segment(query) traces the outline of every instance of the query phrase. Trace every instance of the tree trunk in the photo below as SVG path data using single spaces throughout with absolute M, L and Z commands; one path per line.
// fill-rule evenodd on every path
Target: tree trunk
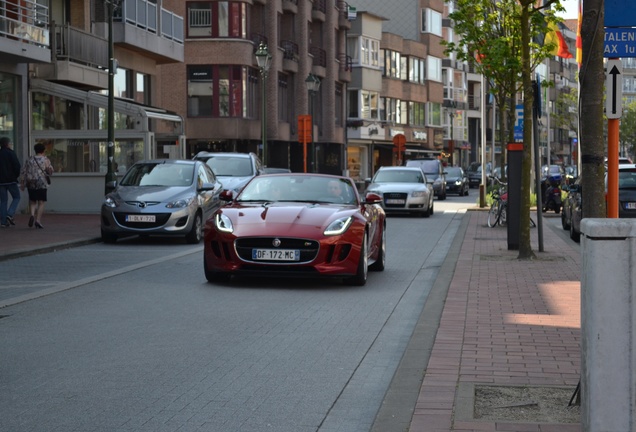
M 606 82 L 603 61 L 604 39 L 603 26 L 598 27 L 598 23 L 604 23 L 604 0 L 584 0 L 583 5 L 583 19 L 581 29 L 583 54 L 579 80 L 580 96 L 580 135 L 579 146 L 581 152 L 582 198 L 582 217 L 606 218 L 606 211 L 604 179 L 604 159 L 605 149 L 603 131 L 604 86 L 599 84 Z

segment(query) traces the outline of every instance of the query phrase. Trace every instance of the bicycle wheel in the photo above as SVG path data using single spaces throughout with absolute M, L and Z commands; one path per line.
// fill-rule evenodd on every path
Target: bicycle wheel
M 499 220 L 499 206 L 497 201 L 495 201 L 491 206 L 489 211 L 488 218 L 488 226 L 492 228 L 496 226 Z
M 502 202 L 500 207 L 499 214 L 499 224 L 504 227 L 507 223 L 507 202 Z

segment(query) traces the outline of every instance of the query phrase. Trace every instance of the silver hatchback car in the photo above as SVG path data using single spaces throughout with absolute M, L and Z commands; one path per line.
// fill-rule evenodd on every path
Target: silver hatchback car
M 193 244 L 199 243 L 203 236 L 204 221 L 221 206 L 220 194 L 223 188 L 221 184 L 216 178 L 210 167 L 201 161 L 185 160 L 149 160 L 135 163 L 126 173 L 114 191 L 105 196 L 101 209 L 101 236 L 104 243 L 114 243 L 119 237 L 129 235 L 159 235 L 184 236 L 187 242 Z

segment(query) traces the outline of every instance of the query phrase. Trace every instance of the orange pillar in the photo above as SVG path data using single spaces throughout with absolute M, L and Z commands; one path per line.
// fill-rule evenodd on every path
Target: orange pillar
M 619 119 L 608 119 L 608 155 L 607 178 L 607 218 L 619 218 L 618 187 L 618 173 L 619 141 Z

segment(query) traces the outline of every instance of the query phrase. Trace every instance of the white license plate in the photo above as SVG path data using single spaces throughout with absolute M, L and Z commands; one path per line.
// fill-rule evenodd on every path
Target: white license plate
M 387 199 L 386 202 L 386 204 L 405 204 L 405 200 L 401 199 Z
M 154 223 L 156 220 L 155 215 L 127 215 L 126 217 L 126 221 L 129 222 L 150 222 Z
M 625 206 L 626 209 L 636 209 L 636 202 L 627 202 Z
M 255 260 L 280 261 L 299 261 L 300 257 L 300 250 L 270 249 L 252 249 L 252 259 Z

